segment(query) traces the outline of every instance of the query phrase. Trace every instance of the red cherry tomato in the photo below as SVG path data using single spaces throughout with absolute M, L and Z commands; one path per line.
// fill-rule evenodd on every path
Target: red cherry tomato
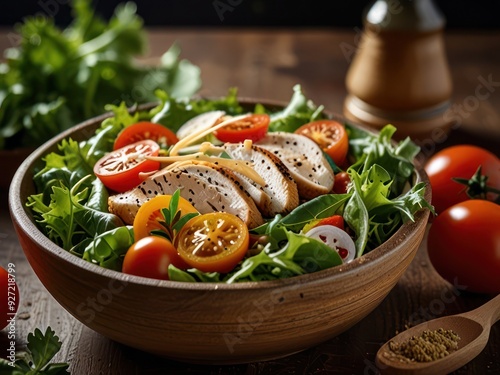
M 144 156 L 158 156 L 160 148 L 156 142 L 149 140 L 144 140 L 126 146 L 108 153 L 97 162 L 94 167 L 94 173 L 102 182 L 108 188 L 117 192 L 125 192 L 139 185 L 143 181 L 138 173 L 152 172 L 158 170 L 160 166 L 160 162 L 145 159 Z
M 340 172 L 335 174 L 334 179 L 333 193 L 339 194 L 343 194 L 347 193 L 348 189 L 348 186 L 350 182 L 350 177 L 348 173 L 346 172 Z
M 0 330 L 8 326 L 10 320 L 14 317 L 18 309 L 19 303 L 19 292 L 17 284 L 15 280 L 15 268 L 9 266 L 11 272 L 10 273 L 4 268 L 0 267 Z
M 339 166 L 344 164 L 347 154 L 349 145 L 347 132 L 345 130 L 344 126 L 338 122 L 333 120 L 318 120 L 303 125 L 296 130 L 295 133 L 304 135 L 315 141 L 332 159 L 335 163 L 335 164 Z
M 171 264 L 181 269 L 188 269 L 187 265 L 180 257 L 177 251 L 171 242 L 165 238 L 157 236 L 149 236 L 140 239 L 130 247 L 125 256 L 122 268 L 122 272 L 129 274 L 150 278 L 168 280 L 168 267 Z
M 484 200 L 474 199 L 459 203 L 445 210 L 434 219 L 429 230 L 427 241 L 427 245 L 429 257 L 435 269 L 441 276 L 452 284 L 464 286 L 469 291 L 484 293 L 500 293 L 500 205 Z
M 487 185 L 496 189 L 500 189 L 500 160 L 492 153 L 482 148 L 471 145 L 458 145 L 446 148 L 436 153 L 429 159 L 425 166 L 425 170 L 429 178 L 432 190 L 432 203 L 435 209 L 438 214 L 448 208 L 460 202 L 470 199 L 466 192 L 466 186 L 453 180 L 453 178 L 459 178 L 470 179 L 475 173 L 480 165 L 482 170 L 482 175 L 488 176 Z M 489 195 L 488 199 L 493 199 L 493 195 Z
M 113 149 L 115 150 L 139 141 L 148 139 L 154 141 L 164 148 L 166 148 L 178 142 L 178 139 L 175 133 L 163 125 L 149 122 L 140 122 L 126 127 L 119 134 L 115 141 Z
M 242 142 L 248 139 L 256 142 L 261 139 L 266 135 L 270 121 L 269 115 L 265 114 L 252 114 L 242 119 L 228 124 L 228 125 L 214 131 L 214 134 L 220 141 L 234 143 Z
M 177 249 L 181 257 L 192 267 L 204 272 L 217 272 L 226 273 L 232 270 L 243 258 L 248 250 L 249 242 L 249 232 L 245 223 L 235 215 L 224 212 L 214 212 L 200 215 L 189 220 L 182 228 L 176 238 Z
M 320 221 L 314 226 L 329 225 L 334 226 L 340 229 L 345 230 L 344 220 L 342 216 L 340 215 L 335 215 L 322 219 L 318 220 Z

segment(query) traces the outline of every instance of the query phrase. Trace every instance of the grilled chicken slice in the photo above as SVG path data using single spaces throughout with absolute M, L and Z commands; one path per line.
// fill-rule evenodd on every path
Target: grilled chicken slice
M 287 214 L 299 204 L 299 198 L 297 186 L 288 169 L 281 161 L 280 159 L 267 150 L 255 145 L 248 146 L 243 143 L 226 143 L 223 148 L 229 156 L 234 159 L 249 161 L 253 164 L 253 168 L 266 182 L 266 186 L 261 186 L 254 182 L 251 182 L 254 186 L 265 193 L 257 198 L 252 196 L 261 212 L 264 217 L 273 217 L 277 214 Z
M 217 123 L 217 121 L 225 115 L 225 112 L 217 110 L 204 113 L 196 116 L 192 118 L 185 123 L 177 130 L 176 134 L 178 139 L 182 139 L 192 134 L 197 133 L 212 127 Z
M 270 151 L 280 159 L 288 168 L 296 183 L 300 197 L 306 199 L 311 199 L 317 196 L 328 193 L 332 190 L 334 182 L 334 172 L 326 159 L 320 146 L 312 140 L 302 135 L 284 132 L 271 132 L 255 144 Z
M 217 211 L 222 211 L 234 214 L 243 220 L 249 228 L 253 228 L 263 223 L 263 219 L 261 214 L 247 192 L 242 189 L 236 176 L 229 170 L 211 163 L 202 161 L 191 161 L 160 170 L 149 177 L 137 187 L 127 192 L 111 196 L 108 200 L 109 211 L 117 215 L 127 224 L 132 224 L 135 216 L 139 208 L 143 203 L 157 195 L 166 194 L 172 194 L 179 188 L 181 196 L 188 200 L 200 213 L 207 213 Z

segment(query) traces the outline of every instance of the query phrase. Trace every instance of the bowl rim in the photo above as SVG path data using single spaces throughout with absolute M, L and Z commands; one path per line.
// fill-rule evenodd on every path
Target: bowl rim
M 219 290 L 230 291 L 253 290 L 267 290 L 279 287 L 291 287 L 305 283 L 315 283 L 332 282 L 343 277 L 347 273 L 356 273 L 363 267 L 377 267 L 402 246 L 407 238 L 406 234 L 414 232 L 421 226 L 426 225 L 430 212 L 427 208 L 420 209 L 415 215 L 415 220 L 406 222 L 383 244 L 349 263 L 314 272 L 281 279 L 261 281 L 247 281 L 228 284 L 223 282 L 188 282 L 164 280 L 157 280 L 123 273 L 119 271 L 104 268 L 96 264 L 84 260 L 57 245 L 41 232 L 34 222 L 33 217 L 25 203 L 21 201 L 22 195 L 21 189 L 27 176 L 32 177 L 34 164 L 38 162 L 49 153 L 48 149 L 56 147 L 61 141 L 86 128 L 100 123 L 105 119 L 112 116 L 111 111 L 84 121 L 62 132 L 55 137 L 36 148 L 22 163 L 16 172 L 9 188 L 8 203 L 12 221 L 34 242 L 39 244 L 40 248 L 84 271 L 98 274 L 103 277 L 126 283 L 132 283 L 145 286 L 155 286 L 164 289 L 170 289 L 190 291 L 204 291 Z M 426 185 L 425 199 L 430 201 L 431 195 L 431 189 L 428 177 L 421 163 L 416 157 L 413 162 L 415 169 L 416 182 L 423 181 Z M 239 97 L 239 102 L 243 104 L 252 104 L 261 103 L 267 107 L 283 107 L 287 104 L 281 101 Z M 361 124 L 356 124 L 328 110 L 322 111 L 330 118 L 340 120 L 375 134 L 378 130 Z M 154 102 L 136 107 L 141 110 L 151 108 L 159 103 Z

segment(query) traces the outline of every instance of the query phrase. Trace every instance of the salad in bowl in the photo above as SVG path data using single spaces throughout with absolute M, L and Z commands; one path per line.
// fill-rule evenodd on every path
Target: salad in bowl
M 176 99 L 159 90 L 156 94 L 160 102 L 146 107 L 107 106 L 111 114 L 83 140 L 62 139 L 57 150 L 46 155 L 42 166 L 34 174 L 35 192 L 26 201 L 40 230 L 54 243 L 76 256 L 105 268 L 143 277 L 183 282 L 228 283 L 282 279 L 315 272 L 349 263 L 383 244 L 406 222 L 414 220 L 414 214 L 422 208 L 433 209 L 425 197 L 426 183 L 416 180 L 413 160 L 420 150 L 409 138 L 395 143 L 392 138 L 396 128 L 390 124 L 377 133 L 327 117 L 323 108 L 308 100 L 298 84 L 288 105 L 277 109 L 257 103 L 250 107 L 240 102 L 235 88 L 221 99 Z

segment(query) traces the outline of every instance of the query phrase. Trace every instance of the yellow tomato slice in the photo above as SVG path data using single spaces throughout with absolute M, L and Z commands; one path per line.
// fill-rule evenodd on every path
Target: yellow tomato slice
M 134 240 L 137 241 L 142 238 L 150 236 L 153 230 L 160 230 L 164 231 L 167 229 L 161 224 L 164 220 L 161 210 L 169 207 L 172 197 L 171 195 L 158 195 L 143 204 L 139 209 L 134 219 L 133 226 L 134 236 Z M 181 216 L 191 213 L 196 213 L 198 212 L 185 198 L 179 197 L 177 209 Z
M 248 250 L 249 240 L 249 232 L 245 223 L 235 215 L 224 212 L 214 212 L 197 216 L 189 220 L 179 232 L 176 241 L 177 250 L 182 259 L 192 267 L 204 272 L 215 272 L 226 273 L 232 270 L 243 258 Z

